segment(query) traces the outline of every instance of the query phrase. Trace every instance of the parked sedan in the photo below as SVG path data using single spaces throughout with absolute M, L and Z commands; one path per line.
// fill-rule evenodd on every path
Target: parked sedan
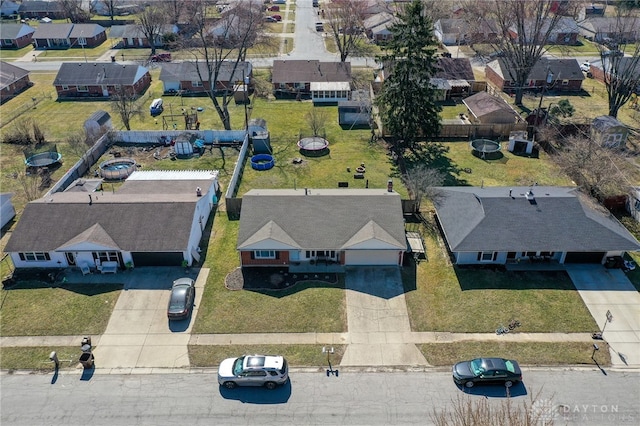
M 278 14 L 273 14 L 275 15 L 271 15 L 275 20 L 279 22 L 280 21 L 282 20 L 282 16 Z
M 470 388 L 477 384 L 484 384 L 482 383 L 492 384 L 496 383 L 509 387 L 522 380 L 522 374 L 517 361 L 498 358 L 479 358 L 469 361 L 465 361 L 458 363 L 453 366 L 453 379 L 456 384 L 463 385 Z
M 172 287 L 167 312 L 169 320 L 178 320 L 187 318 L 191 312 L 195 297 L 195 285 L 194 280 L 187 278 L 181 278 L 174 281 Z
M 222 361 L 218 370 L 218 383 L 228 389 L 232 389 L 238 386 L 264 386 L 268 389 L 275 389 L 276 386 L 286 383 L 288 379 L 288 374 L 287 361 L 281 356 L 250 355 L 247 355 L 236 358 L 229 358 Z

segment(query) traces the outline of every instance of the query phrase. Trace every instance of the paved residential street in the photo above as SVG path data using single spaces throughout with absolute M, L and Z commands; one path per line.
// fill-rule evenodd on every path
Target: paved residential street
M 452 409 L 454 400 L 466 394 L 454 385 L 449 371 L 377 372 L 341 371 L 338 377 L 327 377 L 322 370 L 311 372 L 291 372 L 291 383 L 272 391 L 260 388 L 219 389 L 214 371 L 205 371 L 201 374 L 121 375 L 97 375 L 88 380 L 78 372 L 63 371 L 56 377 L 51 374 L 33 375 L 3 375 L 1 384 L 2 398 L 0 424 L 13 426 L 66 425 L 128 425 L 170 425 L 187 423 L 191 425 L 217 424 L 237 425 L 434 425 L 434 412 Z M 576 371 L 558 369 L 550 371 L 542 370 L 524 370 L 525 383 L 514 387 L 511 394 L 516 407 L 530 401 L 530 397 L 540 392 L 539 401 L 534 408 L 546 420 L 554 419 L 556 425 L 637 425 L 640 418 L 640 408 L 637 397 L 640 386 L 640 374 L 587 369 Z M 477 401 L 486 398 L 490 404 L 498 405 L 505 401 L 505 388 L 499 387 L 475 387 L 469 397 Z

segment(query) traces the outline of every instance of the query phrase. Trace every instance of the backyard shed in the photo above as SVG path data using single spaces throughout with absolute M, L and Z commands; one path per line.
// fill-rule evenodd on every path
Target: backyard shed
M 102 110 L 98 110 L 91 115 L 84 123 L 84 127 L 86 134 L 90 137 L 98 137 L 112 129 L 112 121 L 110 116 L 108 112 Z
M 591 136 L 593 140 L 597 142 L 602 146 L 612 148 L 624 146 L 629 133 L 628 127 L 615 118 L 610 116 L 600 116 L 593 119 L 591 126 Z
M 528 140 L 526 131 L 512 131 L 509 136 L 508 151 L 518 155 L 526 154 L 528 155 L 532 154 L 533 150 L 533 140 Z

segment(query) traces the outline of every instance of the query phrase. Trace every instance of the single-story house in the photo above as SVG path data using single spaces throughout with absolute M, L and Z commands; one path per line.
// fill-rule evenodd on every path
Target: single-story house
M 97 24 L 57 24 L 52 23 L 40 25 L 32 35 L 35 49 L 57 49 L 80 48 L 92 48 L 98 46 L 104 42 L 107 38 L 105 29 L 101 26 Z
M 32 37 L 36 29 L 26 24 L 20 23 L 3 23 L 0 27 L 0 48 L 5 49 L 20 49 L 32 43 Z
M 582 21 L 589 18 L 598 17 L 604 17 L 606 9 L 606 5 L 600 5 L 591 3 L 593 4 L 585 5 L 579 9 L 577 20 L 580 26 Z
M 615 118 L 610 116 L 599 116 L 594 118 L 591 124 L 591 138 L 602 146 L 605 147 L 615 148 L 624 146 L 629 133 L 629 128 L 624 124 Z
M 114 0 L 113 3 L 113 14 L 118 16 L 134 14 L 144 9 L 144 6 L 134 1 Z M 90 0 L 90 10 L 97 15 L 102 16 L 110 16 L 111 12 L 109 5 L 110 2 L 106 2 L 103 0 Z
M 243 195 L 237 246 L 242 266 L 303 266 L 311 269 L 318 262 L 347 266 L 358 265 L 401 265 L 407 246 L 400 195 L 387 189 L 306 189 L 253 189 Z
M 185 62 L 163 63 L 160 75 L 160 79 L 163 83 L 163 87 L 164 93 L 174 93 L 178 92 L 191 95 L 199 93 L 205 95 L 210 89 L 207 67 L 205 62 L 197 62 L 183 61 Z M 215 91 L 219 93 L 226 91 L 232 94 L 235 85 L 240 84 L 244 81 L 249 85 L 249 91 L 253 90 L 253 70 L 251 62 L 239 62 L 236 67 L 236 61 L 223 61 L 220 65 L 220 69 L 215 86 Z M 207 81 L 201 81 L 200 76 Z M 199 76 L 198 69 L 201 71 Z
M 498 32 L 494 22 L 482 20 L 477 22 L 470 22 L 464 19 L 438 19 L 434 25 L 434 33 L 436 37 L 442 44 L 447 45 L 483 43 L 489 43 L 496 40 Z
M 610 78 L 619 73 L 628 74 L 624 79 L 635 80 L 639 82 L 635 90 L 635 94 L 640 94 L 640 62 L 636 57 L 627 56 L 623 57 L 616 57 L 612 62 L 610 58 L 604 57 L 604 63 L 601 59 L 590 63 L 590 72 L 592 77 L 601 83 L 605 83 L 605 77 Z M 629 68 L 633 70 L 633 72 L 628 72 Z
M 462 101 L 468 109 L 470 116 L 471 122 L 483 124 L 508 124 L 521 122 L 521 118 L 515 110 L 505 101 L 501 98 L 489 94 L 489 93 L 482 91 L 463 99 Z
M 341 127 L 350 129 L 355 128 L 367 128 L 371 127 L 372 121 L 372 102 L 368 91 L 364 90 L 357 90 L 351 92 L 350 100 L 338 102 L 338 122 Z
M 392 36 L 388 28 L 396 22 L 396 18 L 389 12 L 381 12 L 368 17 L 364 20 L 363 24 L 367 37 L 376 43 L 387 41 Z
M 564 45 L 576 45 L 578 42 L 578 38 L 580 31 L 577 23 L 572 17 L 562 16 L 557 21 L 550 32 L 547 40 L 547 44 Z M 553 18 L 547 18 L 540 28 L 538 34 L 534 34 L 536 24 L 533 21 L 526 24 L 524 43 L 536 43 L 546 35 Z M 508 30 L 510 37 L 517 39 L 522 36 L 518 32 L 517 26 L 513 25 Z
M 574 187 L 466 187 L 437 187 L 434 202 L 438 223 L 455 264 L 506 264 L 525 260 L 554 262 L 559 264 L 570 263 L 604 263 L 608 256 L 621 256 L 627 251 L 640 251 L 640 244 L 626 228 L 604 208 L 589 200 Z
M 23 20 L 27 18 L 32 19 L 34 18 L 39 19 L 47 17 L 51 19 L 65 19 L 67 18 L 65 10 L 61 2 L 57 1 L 33 0 L 24 0 L 18 10 L 18 12 Z
M 439 57 L 437 63 L 437 71 L 434 75 L 434 79 L 441 79 L 446 81 L 444 98 L 449 99 L 453 97 L 460 97 L 465 96 L 471 93 L 473 83 L 475 82 L 475 78 L 469 58 L 457 58 Z
M 615 42 L 632 42 L 640 39 L 640 18 L 632 17 L 591 17 L 579 23 L 580 34 L 589 40 L 600 43 L 612 41 Z
M 137 96 L 143 94 L 151 83 L 151 75 L 146 68 L 136 64 L 123 64 L 112 62 L 99 62 L 79 63 L 63 62 L 53 83 L 57 91 L 58 99 L 90 98 L 108 98 L 112 95 L 123 90 L 131 96 Z
M 0 61 L 0 104 L 14 97 L 32 85 L 29 76 L 30 71 L 24 69 L 4 61 Z
M 4 18 L 5 17 L 14 17 L 18 15 L 19 11 L 20 4 L 13 1 L 8 0 L 4 0 L 0 2 L 0 16 Z
M 316 60 L 274 60 L 272 72 L 272 83 L 274 95 L 278 98 L 310 99 L 316 104 L 336 104 L 340 101 L 348 100 L 351 90 L 351 62 L 323 62 Z
M 112 26 L 109 35 L 109 39 L 121 40 L 118 42 L 119 47 L 134 47 L 147 48 L 151 47 L 151 44 L 144 33 L 141 26 L 136 24 L 128 24 L 126 25 L 116 25 Z M 159 29 L 158 34 L 155 35 L 154 42 L 155 47 L 164 47 L 164 40 L 163 36 L 166 34 L 178 34 L 178 27 L 175 25 L 167 24 L 161 26 Z
M 202 234 L 215 203 L 218 190 L 217 171 L 135 171 L 117 191 L 100 191 L 87 193 L 83 191 L 58 192 L 27 204 L 5 248 L 16 268 L 96 267 L 107 262 L 116 262 L 121 269 L 130 262 L 134 266 L 180 266 L 184 260 L 190 265 L 200 259 L 199 249 Z
M 573 92 L 582 90 L 582 83 L 585 78 L 577 59 L 560 59 L 548 57 L 541 57 L 530 72 L 526 85 L 531 90 L 539 91 L 543 89 L 564 92 Z M 503 58 L 499 58 L 488 63 L 485 69 L 485 73 L 487 80 L 503 91 L 509 93 L 514 91 L 516 84 L 512 79 L 509 70 L 509 63 Z
M 11 200 L 14 194 L 10 193 L 0 193 L 0 228 L 4 228 L 15 216 L 16 212 Z

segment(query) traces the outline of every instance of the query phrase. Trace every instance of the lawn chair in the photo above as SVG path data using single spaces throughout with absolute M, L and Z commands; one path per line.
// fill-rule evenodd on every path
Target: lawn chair
M 91 274 L 91 271 L 89 265 L 85 263 L 79 265 L 81 271 L 83 275 Z

